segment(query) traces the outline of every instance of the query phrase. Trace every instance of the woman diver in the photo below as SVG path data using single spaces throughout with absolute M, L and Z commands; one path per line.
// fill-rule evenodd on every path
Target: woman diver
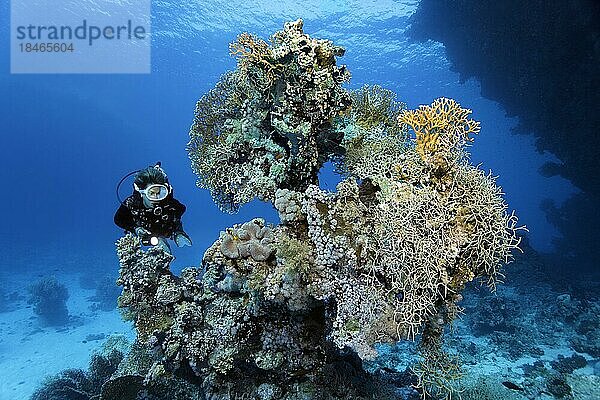
M 184 232 L 181 218 L 187 207 L 173 197 L 173 187 L 169 184 L 167 175 L 159 162 L 153 166 L 131 173 L 123 178 L 117 187 L 117 197 L 119 186 L 127 176 L 135 173 L 133 193 L 123 201 L 115 214 L 114 219 L 115 224 L 127 231 L 135 234 L 140 237 L 144 245 L 160 246 L 166 253 L 171 254 L 170 246 L 167 241 L 168 238 L 173 239 L 178 247 L 191 246 L 192 242 L 189 236 Z

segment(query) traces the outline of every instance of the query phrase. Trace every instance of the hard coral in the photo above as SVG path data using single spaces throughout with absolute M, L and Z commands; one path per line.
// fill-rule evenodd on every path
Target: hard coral
M 110 346 L 110 340 L 105 345 L 103 351 L 93 355 L 90 361 L 88 370 L 74 369 L 65 370 L 54 376 L 46 379 L 44 383 L 37 389 L 31 397 L 32 400 L 91 400 L 95 399 L 104 400 L 117 400 L 117 398 L 111 397 L 101 396 L 101 390 L 103 386 L 111 377 L 123 359 L 124 354 L 120 349 Z M 125 400 L 119 397 L 118 400 Z
M 402 128 L 397 122 L 399 114 L 406 108 L 406 104 L 397 101 L 395 93 L 378 85 L 365 85 L 359 89 L 351 92 L 352 100 L 352 106 L 350 112 L 354 117 L 356 125 L 366 130 L 385 130 L 388 135 L 403 135 Z
M 259 87 L 267 88 L 276 78 L 276 74 L 285 66 L 282 64 L 276 64 L 274 61 L 273 52 L 269 47 L 268 43 L 259 38 L 254 35 L 245 32 L 238 36 L 237 40 L 230 44 L 230 55 L 238 58 L 239 69 L 249 77 L 251 77 L 253 73 L 257 75 L 253 79 L 253 83 Z
M 272 201 L 277 188 L 295 188 L 301 190 L 315 181 L 319 169 L 330 155 L 340 151 L 341 135 L 330 127 L 332 119 L 351 104 L 350 95 L 340 85 L 350 78 L 345 66 L 336 66 L 336 56 L 342 56 L 344 51 L 327 40 L 313 39 L 302 31 L 302 19 L 292 23 L 287 23 L 283 29 L 272 36 L 270 44 L 246 33 L 230 46 L 232 54 L 238 58 L 238 69 L 223 76 L 215 88 L 200 99 L 196 107 L 196 115 L 190 134 L 188 149 L 193 169 L 199 176 L 198 186 L 209 189 L 220 208 L 229 212 L 235 212 L 239 206 L 257 197 L 266 201 Z
M 153 365 L 145 371 L 147 384 L 151 389 L 172 373 L 201 383 L 207 394 L 224 399 L 232 392 L 242 396 L 257 396 L 269 387 L 282 398 L 292 399 L 295 393 L 306 391 L 329 391 L 325 382 L 317 381 L 326 374 L 324 367 L 333 361 L 341 364 L 354 362 L 346 359 L 328 346 L 326 341 L 322 305 L 316 302 L 303 303 L 298 296 L 303 287 L 294 285 L 272 297 L 274 284 L 263 282 L 261 287 L 251 285 L 252 274 L 259 268 L 277 269 L 281 260 L 255 261 L 252 257 L 233 259 L 226 257 L 221 251 L 221 239 L 208 249 L 203 260 L 205 273 L 195 269 L 185 269 L 180 279 L 171 280 L 172 275 L 165 270 L 160 279 L 152 278 L 153 273 L 142 273 L 148 269 L 147 261 L 153 258 L 159 265 L 162 255 L 154 252 L 132 260 L 131 255 L 140 255 L 139 243 L 127 236 L 119 242 L 119 253 L 121 257 L 121 282 L 124 286 L 123 297 L 138 299 L 138 304 L 128 303 L 138 333 L 152 332 L 138 337 L 157 355 Z M 383 399 L 382 388 L 367 388 L 345 381 L 344 392 L 357 399 L 366 398 L 372 394 Z M 158 294 L 167 281 L 174 285 L 182 295 L 168 305 L 159 300 Z M 128 277 L 149 275 L 143 290 L 129 283 Z M 170 323 L 160 326 L 148 319 L 147 315 L 170 315 Z M 281 282 L 283 289 L 291 281 L 287 278 Z M 359 374 L 365 379 L 373 378 L 359 370 Z M 295 312 L 282 312 L 287 306 Z M 250 228 L 256 235 L 258 229 Z
M 421 105 L 418 110 L 403 111 L 398 117 L 398 121 L 411 127 L 416 135 L 416 150 L 424 160 L 440 151 L 456 151 L 466 143 L 472 141 L 470 134 L 477 134 L 480 130 L 480 123 L 468 118 L 471 110 L 462 108 L 455 100 L 446 98 L 438 98 L 430 105 Z
M 68 320 L 68 311 L 66 302 L 69 296 L 66 286 L 59 282 L 53 277 L 47 277 L 38 281 L 29 287 L 29 296 L 28 303 L 33 305 L 33 312 L 38 315 L 43 323 L 49 325 L 60 325 L 65 324 Z
M 301 199 L 302 197 L 301 193 L 296 192 L 285 189 L 278 189 L 275 194 L 275 199 L 273 203 L 279 214 L 280 220 L 285 223 L 301 220 L 303 217 L 301 211 Z

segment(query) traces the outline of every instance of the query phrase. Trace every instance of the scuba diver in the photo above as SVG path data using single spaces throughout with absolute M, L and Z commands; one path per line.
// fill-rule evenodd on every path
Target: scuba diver
M 140 237 L 144 245 L 160 246 L 166 253 L 171 254 L 171 250 L 166 238 L 173 239 L 178 247 L 192 246 L 191 238 L 184 232 L 181 218 L 187 207 L 173 197 L 173 189 L 165 172 L 161 167 L 161 163 L 157 162 L 155 166 L 150 166 L 144 169 L 132 172 L 122 178 L 117 187 L 117 196 L 121 204 L 114 216 L 114 221 L 117 226 Z M 122 202 L 119 196 L 119 188 L 124 179 L 136 173 L 133 186 L 135 191 Z

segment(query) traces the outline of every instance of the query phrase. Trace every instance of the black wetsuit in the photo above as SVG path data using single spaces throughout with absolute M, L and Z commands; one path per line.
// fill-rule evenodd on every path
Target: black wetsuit
M 152 235 L 162 237 L 173 238 L 174 233 L 183 231 L 181 218 L 187 207 L 174 198 L 172 193 L 152 208 L 146 208 L 141 195 L 136 192 L 125 199 L 115 214 L 114 219 L 115 224 L 127 231 L 134 233 L 137 227 L 142 227 L 149 231 Z

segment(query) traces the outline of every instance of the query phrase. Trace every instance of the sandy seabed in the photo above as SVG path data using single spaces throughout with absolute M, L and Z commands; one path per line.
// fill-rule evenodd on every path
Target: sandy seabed
M 54 375 L 65 369 L 74 368 L 87 369 L 92 354 L 99 349 L 108 337 L 115 334 L 124 335 L 131 341 L 135 337 L 131 324 L 123 321 L 117 309 L 110 311 L 93 310 L 93 302 L 89 299 L 95 294 L 95 290 L 87 290 L 80 287 L 81 274 L 55 274 L 56 279 L 67 287 L 70 295 L 67 304 L 69 315 L 69 320 L 66 325 L 58 327 L 44 326 L 27 301 L 27 288 L 32 282 L 31 275 L 3 277 L 2 286 L 11 288 L 9 293 L 17 293 L 20 298 L 10 303 L 8 311 L 0 313 L 0 400 L 27 400 L 47 377 Z

